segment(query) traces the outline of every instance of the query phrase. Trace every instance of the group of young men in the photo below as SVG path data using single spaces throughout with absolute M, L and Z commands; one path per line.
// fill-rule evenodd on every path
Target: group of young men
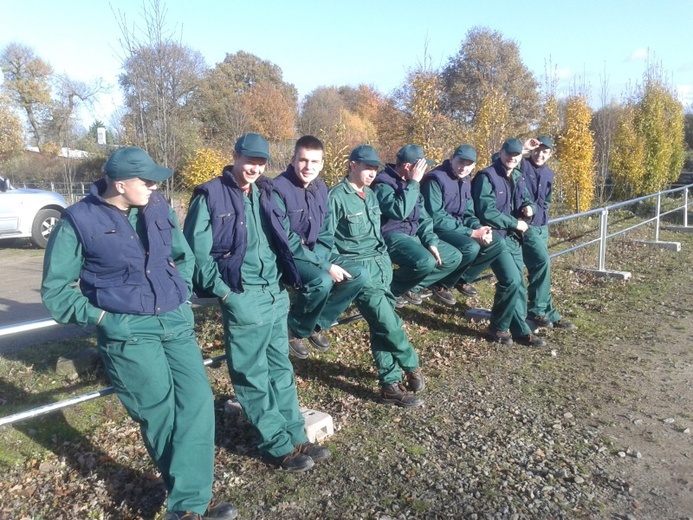
M 546 165 L 553 146 L 549 138 L 530 139 L 524 146 L 532 155 L 523 159 L 523 144 L 515 138 L 505 142 L 495 162 L 469 181 L 476 164 L 476 150 L 464 144 L 432 172 L 420 146 L 408 144 L 398 152 L 396 164 L 383 165 L 374 147 L 362 144 L 350 153 L 347 176 L 329 191 L 319 176 L 324 164 L 323 144 L 312 135 L 299 138 L 289 167 L 273 180 L 263 175 L 270 156 L 267 139 L 251 132 L 236 140 L 233 164 L 224 168 L 222 175 L 195 188 L 182 233 L 174 212 L 155 188 L 172 174 L 135 146 L 114 151 L 104 167 L 105 178 L 95 182 L 88 197 L 68 208 L 51 236 L 44 260 L 43 301 L 57 322 L 97 325 L 98 346 L 107 374 L 131 417 L 141 425 L 143 439 L 168 488 L 167 519 L 232 519 L 238 514 L 235 506 L 212 498 L 214 447 L 214 401 L 193 331 L 193 315 L 187 300 L 192 292 L 220 299 L 228 367 L 238 401 L 259 436 L 259 450 L 272 463 L 287 470 L 304 471 L 330 456 L 329 448 L 308 441 L 298 403 L 294 374 L 289 354 L 306 359 L 312 349 L 329 349 L 327 331 L 353 301 L 367 322 L 383 402 L 405 407 L 421 406 L 425 379 L 396 309 L 398 305 L 421 302 L 421 292 L 429 289 L 436 302 L 455 305 L 454 287 L 467 297 L 476 294 L 471 283 L 489 266 L 498 280 L 487 336 L 504 344 L 546 345 L 528 328 L 527 316 L 539 326 L 574 328 L 555 311 L 551 298 L 546 224 L 554 174 Z M 525 290 L 523 268 L 528 267 L 529 283 Z M 286 287 L 295 289 L 291 306 Z

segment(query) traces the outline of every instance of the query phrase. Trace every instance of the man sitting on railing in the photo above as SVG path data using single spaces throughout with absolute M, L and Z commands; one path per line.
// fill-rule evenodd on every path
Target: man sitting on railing
M 570 329 L 577 329 L 573 323 L 563 320 L 554 306 L 550 291 L 551 280 L 550 271 L 550 260 L 548 250 L 548 210 L 552 201 L 554 172 L 546 163 L 552 155 L 553 143 L 549 136 L 541 136 L 527 140 L 524 144 L 524 150 L 530 150 L 528 158 L 523 157 L 520 166 L 530 197 L 535 207 L 535 214 L 527 231 L 523 234 L 522 247 L 522 257 L 528 272 L 527 296 L 528 300 L 527 315 L 537 326 Z
M 508 254 L 501 254 L 494 262 L 494 271 L 499 281 L 495 298 L 504 301 L 499 307 L 505 310 L 503 321 L 496 323 L 493 318 L 487 332 L 488 338 L 509 346 L 515 341 L 521 344 L 532 346 L 545 346 L 546 342 L 533 334 L 526 321 L 527 312 L 526 291 L 524 283 L 524 266 L 522 258 L 522 245 L 523 235 L 528 229 L 527 219 L 532 217 L 534 210 L 521 173 L 517 168 L 522 158 L 523 144 L 517 139 L 508 139 L 503 145 L 498 157 L 494 159 L 493 164 L 477 173 L 472 183 L 472 193 L 476 214 L 481 224 L 491 226 L 495 235 L 499 235 L 504 240 Z M 506 293 L 499 294 L 499 288 L 512 288 Z

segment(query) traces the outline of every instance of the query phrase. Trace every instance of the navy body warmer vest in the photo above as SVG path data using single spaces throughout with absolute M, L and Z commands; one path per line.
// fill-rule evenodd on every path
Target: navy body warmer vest
M 529 159 L 523 159 L 522 164 L 522 170 L 524 179 L 531 198 L 536 207 L 536 213 L 531 223 L 536 226 L 543 226 L 547 224 L 549 219 L 548 211 L 549 205 L 546 200 L 547 196 L 551 191 L 555 174 L 552 169 L 545 164 L 540 167 L 535 166 Z
M 384 238 L 386 238 L 394 233 L 403 233 L 410 236 L 415 236 L 418 230 L 420 214 L 419 204 L 421 203 L 421 195 L 419 194 L 416 206 L 404 220 L 397 220 L 381 215 L 381 232 Z M 408 182 L 402 179 L 394 169 L 392 165 L 388 164 L 386 168 L 377 175 L 373 183 L 375 186 L 379 183 L 385 184 L 391 187 L 395 192 L 395 197 L 402 197 Z
M 102 179 L 92 186 L 90 194 L 84 199 L 66 209 L 63 215 L 73 226 L 82 245 L 84 261 L 80 277 L 80 289 L 93 305 L 109 312 L 140 315 L 152 315 L 173 311 L 188 298 L 188 287 L 175 266 L 171 257 L 171 248 L 174 224 L 170 217 L 170 207 L 162 195 L 157 191 L 152 192 L 149 202 L 141 211 L 140 218 L 144 219 L 149 251 L 145 250 L 142 242 L 125 215 L 118 209 L 106 203 L 99 194 L 105 190 L 106 182 Z
M 194 195 L 205 194 L 211 221 L 213 240 L 211 255 L 217 264 L 221 277 L 233 292 L 243 292 L 241 270 L 247 247 L 247 227 L 244 203 L 244 192 L 237 184 L 231 172 L 232 166 L 226 166 L 222 175 L 195 188 Z M 301 288 L 301 279 L 293 260 L 279 209 L 272 195 L 273 187 L 272 180 L 260 175 L 254 185 L 260 192 L 260 210 L 261 218 L 270 225 L 272 233 L 270 241 L 281 265 L 284 282 L 296 288 Z M 213 296 L 206 294 L 199 294 L 203 296 Z
M 471 184 L 468 176 L 461 180 L 454 174 L 449 160 L 445 160 L 441 165 L 427 174 L 422 181 L 423 183 L 436 182 L 439 186 L 441 190 L 444 208 L 449 214 L 459 221 L 463 221 L 467 207 L 468 201 L 472 199 L 471 190 Z
M 475 181 L 482 175 L 486 176 L 493 188 L 496 201 L 496 207 L 500 212 L 517 218 L 521 218 L 520 210 L 524 201 L 524 193 L 526 189 L 524 178 L 522 176 L 518 176 L 514 184 L 506 175 L 506 169 L 498 158 L 492 166 L 479 171 L 475 177 Z M 508 230 L 497 230 L 500 235 L 507 236 Z
M 311 182 L 307 188 L 303 188 L 303 184 L 296 174 L 293 165 L 289 165 L 286 171 L 273 179 L 274 190 L 283 201 L 286 209 L 286 214 L 289 220 L 291 231 L 301 237 L 303 245 L 312 250 L 316 244 L 319 232 L 325 222 L 328 213 L 327 196 L 327 187 L 321 179 L 317 178 Z

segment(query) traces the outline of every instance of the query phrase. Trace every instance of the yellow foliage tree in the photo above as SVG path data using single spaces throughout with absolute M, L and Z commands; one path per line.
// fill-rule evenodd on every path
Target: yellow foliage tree
M 323 142 L 324 148 L 324 164 L 321 176 L 329 188 L 335 185 L 346 175 L 347 171 L 348 158 L 352 147 L 346 141 L 345 135 L 347 126 L 342 123 L 338 123 L 329 133 L 324 130 L 320 130 L 320 138 Z
M 624 107 L 618 121 L 613 143 L 613 148 L 610 158 L 609 166 L 614 184 L 614 193 L 621 198 L 629 198 L 632 194 L 641 192 L 643 187 L 643 181 L 645 174 L 645 155 L 644 142 L 638 135 L 635 123 L 635 115 L 636 107 L 628 102 Z
M 0 94 L 0 161 L 9 158 L 19 153 L 23 148 L 23 140 L 22 123 L 19 117 L 11 110 L 9 101 L 5 95 Z
M 640 196 L 662 190 L 679 176 L 683 165 L 685 145 L 683 105 L 677 100 L 674 91 L 662 78 L 662 72 L 659 66 L 653 64 L 645 73 L 643 85 L 627 104 L 620 119 L 615 139 L 615 150 L 611 158 L 610 165 L 618 193 L 623 197 Z
M 215 177 L 221 175 L 222 169 L 231 162 L 228 157 L 216 150 L 209 148 L 196 149 L 186 160 L 180 173 L 182 175 L 185 186 L 192 189 L 198 185 Z
M 471 133 L 471 140 L 477 151 L 477 167 L 481 169 L 489 165 L 493 154 L 499 150 L 504 140 L 512 136 L 505 135 L 509 120 L 509 107 L 504 93 L 496 89 L 492 90 L 484 97 L 477 113 Z
M 590 127 L 592 114 L 584 95 L 574 95 L 569 97 L 566 103 L 563 129 L 559 137 L 556 153 L 560 161 L 559 178 L 560 184 L 565 194 L 567 203 L 577 211 L 584 211 L 589 209 L 594 198 L 594 139 Z
M 407 99 L 406 103 L 409 114 L 409 142 L 422 146 L 427 157 L 437 161 L 441 161 L 447 148 L 451 145 L 445 142 L 446 132 L 451 126 L 440 110 L 443 92 L 440 77 L 437 72 L 421 68 L 410 73 L 408 77 L 408 84 L 405 89 Z

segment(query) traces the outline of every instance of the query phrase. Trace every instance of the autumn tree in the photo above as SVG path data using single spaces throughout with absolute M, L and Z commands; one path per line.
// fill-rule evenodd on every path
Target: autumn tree
M 198 128 L 190 106 L 190 102 L 199 85 L 199 81 L 206 66 L 200 53 L 182 45 L 166 27 L 165 12 L 157 0 L 152 0 L 149 8 L 145 8 L 143 17 L 146 28 L 141 34 L 133 27 L 129 27 L 124 15 L 120 15 L 119 22 L 122 36 L 120 42 L 124 53 L 123 68 L 119 81 L 124 94 L 125 111 L 123 125 L 125 129 L 127 142 L 144 148 L 158 163 L 175 170 L 184 156 L 195 147 L 198 135 Z
M 19 153 L 24 147 L 22 127 L 22 122 L 12 109 L 10 101 L 6 95 L 0 93 L 0 167 L 6 161 Z
M 188 189 L 192 189 L 198 185 L 214 178 L 220 175 L 224 167 L 231 162 L 229 157 L 225 154 L 217 150 L 209 148 L 200 148 L 193 151 L 186 159 L 183 164 L 180 172 L 183 178 L 183 182 Z
M 564 125 L 559 137 L 556 152 L 560 165 L 558 172 L 559 181 L 567 203 L 578 212 L 589 209 L 594 198 L 594 141 L 590 126 L 592 113 L 585 96 L 580 94 L 574 94 L 567 99 L 565 107 Z
M 36 55 L 31 48 L 15 43 L 10 43 L 3 51 L 0 57 L 0 66 L 5 80 L 4 89 L 10 97 L 25 113 L 37 146 L 41 149 L 44 143 L 42 127 L 50 117 L 51 93 L 51 77 L 53 73 L 52 67 Z
M 518 44 L 514 41 L 505 39 L 500 32 L 481 27 L 475 27 L 468 32 L 457 54 L 451 57 L 441 74 L 444 97 L 443 109 L 445 114 L 468 127 L 473 127 L 479 114 L 495 96 L 493 92 L 502 94 L 508 106 L 506 128 L 506 137 L 526 135 L 538 115 L 539 96 L 537 90 L 538 86 L 534 77 L 521 60 Z
M 500 149 L 504 141 L 511 135 L 508 129 L 508 115 L 509 107 L 503 92 L 492 90 L 487 93 L 480 106 L 476 117 L 471 129 L 471 142 L 477 150 L 477 166 L 482 169 L 490 164 L 492 155 Z
M 620 119 L 615 139 L 615 148 L 610 165 L 618 191 L 624 197 L 639 196 L 658 191 L 677 179 L 683 166 L 685 145 L 684 140 L 684 116 L 683 107 L 676 97 L 673 89 L 664 79 L 660 65 L 650 65 L 644 74 L 643 83 L 625 104 L 626 108 Z M 638 165 L 633 163 L 639 161 Z

